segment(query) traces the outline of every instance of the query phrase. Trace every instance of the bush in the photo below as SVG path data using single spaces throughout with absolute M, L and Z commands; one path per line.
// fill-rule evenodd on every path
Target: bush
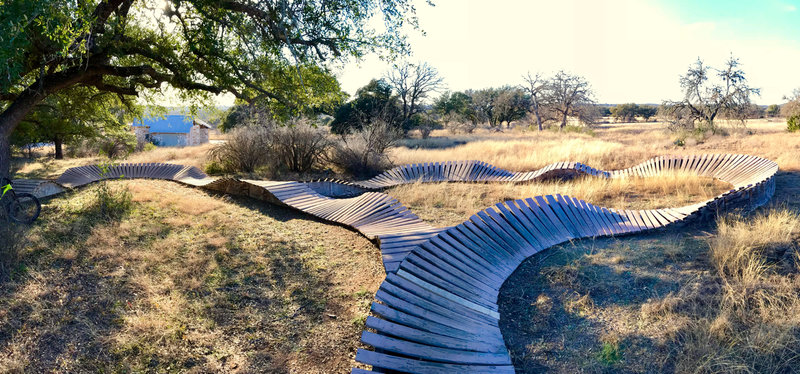
M 477 127 L 477 123 L 470 121 L 454 121 L 450 122 L 447 122 L 445 127 L 448 129 L 451 134 L 456 134 L 461 133 L 470 134 L 474 132 Z
M 206 169 L 209 173 L 216 174 L 241 172 L 252 173 L 258 171 L 274 172 L 278 170 L 286 170 L 294 172 L 307 172 L 319 164 L 328 149 L 328 132 L 323 128 L 316 127 L 306 120 L 294 120 L 284 125 L 279 125 L 271 121 L 244 127 L 237 127 L 231 130 L 227 141 L 212 149 L 209 154 L 211 161 L 206 165 Z
M 347 173 L 357 177 L 368 177 L 376 174 L 390 167 L 391 163 L 386 153 L 387 149 L 396 143 L 402 136 L 402 132 L 387 122 L 380 120 L 376 120 L 355 133 L 342 135 L 339 140 L 332 145 L 328 158 L 329 163 L 337 166 Z
M 101 154 L 113 159 L 123 156 L 132 152 L 136 149 L 137 144 L 135 135 L 123 129 L 110 131 L 95 138 L 83 139 L 79 139 L 69 143 L 66 151 L 67 156 L 72 158 L 79 157 L 89 157 L 96 156 Z
M 93 146 L 93 142 L 88 139 L 80 139 L 71 142 L 67 144 L 65 152 L 66 156 L 70 158 L 77 158 L 90 157 L 95 156 L 99 154 L 99 150 Z
M 213 160 L 204 165 L 204 169 L 205 173 L 209 175 L 221 175 L 226 173 L 227 171 L 224 165 L 217 161 Z
M 324 129 L 313 126 L 306 120 L 297 120 L 287 126 L 275 128 L 270 138 L 270 149 L 274 156 L 274 160 L 277 164 L 278 168 L 284 168 L 294 172 L 307 172 L 319 164 L 327 149 L 329 144 L 327 133 Z
M 420 133 L 422 139 L 427 139 L 434 129 L 443 128 L 439 121 L 438 115 L 430 112 L 423 113 L 418 113 L 412 116 L 406 125 L 407 129 L 417 129 Z
M 789 132 L 794 132 L 800 130 L 800 114 L 795 114 L 787 119 L 787 128 Z
M 211 163 L 215 163 L 215 169 L 226 172 L 246 172 L 250 173 L 254 172 L 256 168 L 267 164 L 269 157 L 268 149 L 270 144 L 270 138 L 272 130 L 268 126 L 254 125 L 256 126 L 238 127 L 229 131 L 227 141 L 216 146 L 209 151 L 209 156 Z

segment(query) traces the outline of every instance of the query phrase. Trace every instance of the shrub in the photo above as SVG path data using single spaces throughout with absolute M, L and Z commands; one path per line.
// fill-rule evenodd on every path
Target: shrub
M 800 114 L 795 114 L 787 119 L 787 128 L 789 132 L 794 132 L 800 130 Z
M 615 340 L 611 341 L 603 341 L 601 349 L 598 355 L 598 359 L 603 363 L 607 365 L 611 365 L 619 362 L 622 358 L 622 354 L 619 345 L 618 341 Z
M 211 175 L 221 175 L 226 173 L 227 171 L 224 166 L 220 162 L 213 160 L 211 161 L 210 161 L 204 166 L 204 170 L 206 174 Z
M 294 172 L 308 172 L 315 166 L 319 164 L 327 149 L 329 143 L 326 130 L 313 126 L 306 120 L 297 120 L 286 126 L 275 128 L 271 135 L 269 148 L 274 155 L 274 161 L 278 163 L 278 167 L 287 169 Z
M 95 156 L 99 154 L 99 150 L 93 147 L 93 142 L 88 139 L 78 139 L 67 144 L 65 152 L 67 157 L 72 158 L 78 158 Z
M 334 143 L 328 156 L 328 161 L 332 164 L 337 166 L 346 172 L 354 176 L 363 177 L 374 175 L 390 167 L 391 163 L 386 153 L 387 149 L 396 143 L 403 136 L 400 131 L 387 122 L 380 120 L 376 120 L 364 126 L 357 132 L 341 135 L 339 141 Z
M 477 123 L 470 121 L 452 121 L 450 122 L 446 122 L 446 127 L 451 134 L 456 134 L 461 133 L 470 134 L 474 132 L 477 127 Z
M 313 126 L 308 120 L 299 119 L 291 121 L 283 126 L 272 121 L 264 122 L 258 125 L 242 126 L 230 130 L 228 140 L 212 149 L 209 154 L 211 161 L 205 166 L 208 172 L 214 174 L 221 174 L 227 172 L 241 172 L 252 173 L 257 171 L 274 172 L 278 170 L 286 170 L 296 172 L 307 172 L 319 164 L 327 150 L 329 144 L 327 129 Z
M 420 133 L 422 139 L 426 139 L 431 135 L 432 131 L 438 128 L 442 128 L 437 114 L 430 112 L 426 112 L 424 113 L 418 113 L 412 116 L 406 125 L 410 129 L 417 129 Z
M 269 148 L 272 129 L 266 126 L 256 125 L 257 126 L 239 127 L 235 128 L 229 131 L 227 141 L 216 146 L 209 151 L 209 157 L 212 163 L 216 163 L 215 167 L 226 172 L 246 172 L 250 173 L 254 172 L 256 168 L 267 164 L 269 160 Z
M 78 139 L 68 144 L 66 153 L 68 157 L 87 157 L 96 156 L 102 154 L 112 159 L 121 157 L 132 152 L 136 149 L 137 144 L 135 135 L 125 130 L 114 130 L 106 133 L 96 138 L 82 139 Z

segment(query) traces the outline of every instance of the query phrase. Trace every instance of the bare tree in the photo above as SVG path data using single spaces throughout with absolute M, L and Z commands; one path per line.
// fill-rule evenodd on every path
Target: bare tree
M 780 114 L 784 117 L 790 117 L 795 115 L 800 114 L 800 88 L 796 88 L 798 89 L 794 89 L 792 94 L 783 97 L 787 102 L 780 107 Z
M 412 116 L 420 112 L 422 108 L 421 104 L 427 98 L 430 93 L 435 92 L 443 86 L 443 80 L 439 75 L 436 69 L 426 63 L 414 64 L 405 62 L 395 66 L 385 77 L 395 91 L 400 99 L 402 110 L 402 117 L 404 128 L 409 122 Z
M 717 131 L 714 122 L 718 115 L 725 113 L 726 118 L 739 120 L 744 125 L 751 103 L 750 98 L 751 94 L 760 95 L 760 90 L 756 88 L 751 88 L 747 83 L 744 72 L 739 68 L 739 60 L 732 56 L 726 61 L 724 69 L 717 69 L 707 66 L 699 59 L 690 67 L 685 75 L 681 77 L 680 83 L 684 93 L 684 97 L 681 101 L 664 103 L 664 107 L 669 109 L 666 113 L 672 129 L 694 129 L 698 122 L 707 126 L 713 131 Z M 712 75 L 711 71 L 717 73 Z
M 529 71 L 527 75 L 523 77 L 527 85 L 521 85 L 520 87 L 527 92 L 530 98 L 529 112 L 534 115 L 539 131 L 543 130 L 542 108 L 546 94 L 547 88 L 547 81 L 541 73 L 536 73 L 533 77 Z
M 581 110 L 584 107 L 594 105 L 595 101 L 589 84 L 584 77 L 569 74 L 563 71 L 558 71 L 549 81 L 546 87 L 546 91 L 545 100 L 550 108 L 557 113 L 561 120 L 560 124 L 560 128 L 564 128 L 567 122 L 568 116 L 575 116 L 581 118 L 586 118 Z

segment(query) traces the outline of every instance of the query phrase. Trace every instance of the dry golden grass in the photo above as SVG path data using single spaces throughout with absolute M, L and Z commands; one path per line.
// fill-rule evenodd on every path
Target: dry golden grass
M 718 220 L 718 235 L 710 240 L 710 259 L 720 278 L 717 292 L 701 295 L 704 299 L 679 297 L 660 319 L 665 320 L 685 320 L 683 328 L 678 330 L 672 340 L 677 345 L 674 357 L 677 370 L 707 373 L 728 372 L 768 372 L 775 373 L 796 371 L 800 362 L 800 281 L 800 249 L 797 244 L 800 239 L 800 213 L 783 208 L 760 213 L 751 218 L 731 216 Z M 680 316 L 690 309 L 689 320 Z
M 717 223 L 717 236 L 711 240 L 711 259 L 721 277 L 745 283 L 755 282 L 762 278 L 770 269 L 776 253 L 769 253 L 778 250 L 785 250 L 792 245 L 800 231 L 800 217 L 796 212 L 788 210 L 776 210 L 765 214 L 759 214 L 751 218 L 745 219 L 739 216 L 728 216 L 720 218 Z
M 506 282 L 500 295 L 501 327 L 516 367 L 522 372 L 547 372 L 571 373 L 578 366 L 589 372 L 796 373 L 800 360 L 797 348 L 800 344 L 800 220 L 796 203 L 790 207 L 769 207 L 751 217 L 728 216 L 719 220 L 717 229 L 712 233 L 688 229 L 678 233 L 580 241 L 552 248 L 526 261 Z
M 98 157 L 90 157 L 88 158 L 68 158 L 61 160 L 57 160 L 46 158 L 42 158 L 35 160 L 22 160 L 18 159 L 13 162 L 12 170 L 14 173 L 14 178 L 39 179 L 55 179 L 62 175 L 64 171 L 72 167 L 82 166 L 96 164 L 101 162 L 105 159 Z
M 111 181 L 113 189 L 130 189 L 134 203 L 132 210 L 120 219 L 107 221 L 94 210 L 96 185 L 47 201 L 41 219 L 26 233 L 27 244 L 19 254 L 23 266 L 0 287 L 0 372 L 287 372 L 320 373 L 343 372 L 356 365 L 352 359 L 371 299 L 384 276 L 379 254 L 371 243 L 352 231 L 307 219 L 298 213 L 253 200 L 217 197 L 167 181 Z
M 553 162 L 569 160 L 607 168 L 622 168 L 631 159 L 644 160 L 652 154 L 645 149 L 633 154 L 623 151 L 624 145 L 594 138 L 587 135 L 570 133 L 563 134 L 547 131 L 540 134 L 534 133 L 502 138 L 495 140 L 478 140 L 450 148 L 439 149 L 409 148 L 396 148 L 392 150 L 391 155 L 393 162 L 398 165 L 414 163 L 459 160 L 479 160 L 507 170 L 522 171 L 535 170 Z
M 134 153 L 121 162 L 142 163 L 171 163 L 189 166 L 194 166 L 203 169 L 207 159 L 207 152 L 215 146 L 209 143 L 204 145 L 185 147 L 160 147 L 150 151 Z
M 431 139 L 404 142 L 404 146 L 393 149 L 390 156 L 396 165 L 437 161 L 468 160 L 481 160 L 502 168 L 515 171 L 534 170 L 557 161 L 577 161 L 602 169 L 618 169 L 633 166 L 651 157 L 667 154 L 738 153 L 761 156 L 777 161 L 782 170 L 800 170 L 800 133 L 787 133 L 785 122 L 762 120 L 749 121 L 747 132 L 730 130 L 730 136 L 716 135 L 697 140 L 692 138 L 687 139 L 686 146 L 680 147 L 673 144 L 678 135 L 668 132 L 664 123 L 641 123 L 600 125 L 592 130 L 593 135 L 566 132 L 542 131 L 512 131 L 491 134 L 481 133 L 470 136 L 451 136 L 439 130 Z
M 150 151 L 137 152 L 116 161 L 122 163 L 145 163 L 149 162 L 160 163 L 171 163 L 197 167 L 202 169 L 207 160 L 207 151 L 213 147 L 212 143 L 198 146 L 184 147 L 160 147 Z M 14 160 L 15 178 L 46 179 L 56 179 L 68 169 L 73 167 L 98 164 L 108 159 L 99 157 L 69 158 L 58 160 L 46 158 L 40 158 L 36 160 L 18 159 Z
M 731 188 L 729 184 L 708 178 L 703 178 L 683 173 L 670 173 L 650 178 L 632 178 L 606 179 L 590 177 L 580 177 L 569 181 L 553 180 L 541 182 L 521 184 L 500 183 L 478 184 L 456 183 L 417 183 L 395 187 L 386 191 L 390 195 L 409 207 L 423 219 L 437 226 L 452 226 L 462 222 L 478 211 L 498 203 L 505 201 L 552 194 L 559 194 L 578 198 L 599 206 L 626 209 L 650 209 L 688 205 L 712 198 Z
M 112 222 L 96 219 L 92 186 L 45 202 L 42 219 L 25 233 L 25 244 L 14 256 L 17 263 L 3 271 L 13 273 L 0 287 L 0 368 L 9 371 L 48 372 L 345 372 L 350 365 L 370 302 L 383 276 L 378 253 L 372 244 L 352 231 L 311 220 L 304 215 L 250 200 L 214 196 L 163 181 L 126 181 L 113 184 L 130 188 L 135 204 L 130 214 Z M 748 153 L 776 160 L 781 168 L 776 199 L 790 206 L 750 218 L 729 217 L 712 227 L 630 237 L 578 241 L 547 250 L 525 262 L 500 291 L 501 327 L 519 372 L 573 372 L 578 367 L 590 372 L 794 372 L 797 366 L 800 324 L 797 234 L 800 134 L 786 134 L 784 122 L 759 121 L 750 123 L 751 135 L 738 133 L 701 139 L 687 138 L 685 147 L 674 146 L 675 135 L 665 132 L 663 124 L 620 124 L 597 126 L 591 134 L 512 131 L 453 137 L 438 131 L 431 140 L 408 140 L 391 152 L 395 164 L 465 159 L 479 159 L 510 170 L 532 170 L 557 161 L 580 161 L 605 170 L 628 167 L 660 154 Z M 430 184 L 403 186 L 388 191 L 422 217 L 439 225 L 454 225 L 477 211 L 504 200 L 559 193 L 618 208 L 649 208 L 689 204 L 716 195 L 729 186 L 692 176 L 678 175 L 650 179 L 608 180 L 589 178 L 518 185 L 494 184 Z M 126 162 L 166 162 L 203 166 L 207 147 L 163 148 L 131 156 Z M 96 158 L 25 164 L 19 176 L 56 177 L 68 167 L 96 163 Z

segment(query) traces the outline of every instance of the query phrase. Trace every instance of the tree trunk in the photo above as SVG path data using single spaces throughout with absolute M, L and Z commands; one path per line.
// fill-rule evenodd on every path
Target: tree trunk
M 11 150 L 10 147 L 10 137 L 12 133 L 17 126 L 32 109 L 38 103 L 42 100 L 41 96 L 34 93 L 30 93 L 22 95 L 10 105 L 0 114 L 0 177 L 8 177 L 10 173 Z
M 63 141 L 60 137 L 57 137 L 53 139 L 53 140 L 55 148 L 55 159 L 59 160 L 63 159 L 63 149 L 62 145 Z
M 536 110 L 534 114 L 535 114 L 535 116 L 538 128 L 538 131 L 543 131 L 543 126 L 541 116 L 538 110 Z
M 10 167 L 11 154 L 10 145 L 8 137 L 4 136 L 0 136 L 0 178 L 9 177 Z
M 563 112 L 562 119 L 560 126 L 560 129 L 562 129 L 566 126 L 567 120 L 567 111 Z
M 9 141 L 11 134 L 29 112 L 48 95 L 78 83 L 84 79 L 97 75 L 100 71 L 87 71 L 87 67 L 79 66 L 48 75 L 34 82 L 19 95 L 0 115 L 0 177 L 8 177 L 10 170 L 10 146 Z

